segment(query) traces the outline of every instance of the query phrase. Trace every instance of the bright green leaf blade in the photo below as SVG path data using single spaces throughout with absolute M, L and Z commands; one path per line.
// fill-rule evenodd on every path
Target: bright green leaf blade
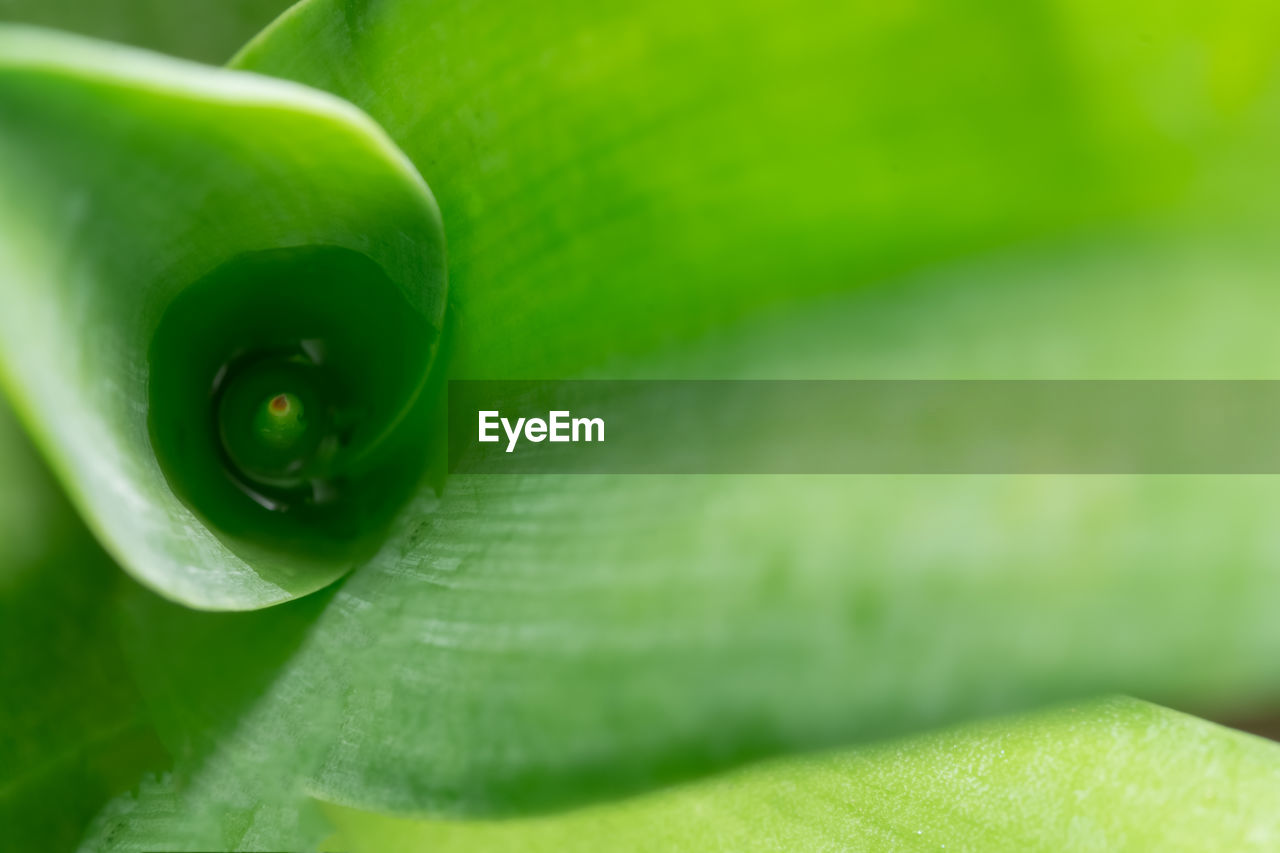
M 997 3 L 980 13 L 957 6 L 918 15 L 834 4 L 686 3 L 658 0 L 612 8 L 589 2 L 519 3 L 487 8 L 456 2 L 350 2 L 320 0 L 295 7 L 236 59 L 239 66 L 305 82 L 348 98 L 372 114 L 420 167 L 447 212 L 460 341 L 455 375 L 557 377 L 607 369 L 617 360 L 784 301 L 848 288 L 897 270 L 1015 235 L 1034 235 L 1127 207 L 1151 188 L 1142 181 L 1119 181 L 1099 154 L 1091 125 L 1070 88 L 1069 70 L 1054 49 L 1051 21 L 1027 3 Z
M 185 370 L 191 357 L 177 347 L 151 354 L 152 338 L 171 305 L 202 277 L 246 254 L 298 247 L 338 247 L 375 262 L 405 302 L 438 327 L 444 299 L 443 240 L 435 201 L 410 164 L 366 117 L 340 100 L 293 84 L 198 66 L 122 48 L 28 29 L 0 28 L 0 367 L 20 411 L 89 523 L 115 557 L 145 583 L 175 599 L 197 607 L 228 609 L 261 607 L 318 589 L 349 568 L 350 562 L 313 563 L 284 552 L 231 548 L 178 499 L 157 462 L 148 433 L 149 379 Z M 360 325 L 361 311 L 373 302 L 372 281 L 322 282 L 318 275 L 289 285 L 316 291 L 279 315 L 254 316 L 252 304 L 222 307 L 236 314 L 236 328 L 289 323 L 291 312 L 315 312 L 345 286 L 353 306 L 326 309 Z M 176 341 L 197 339 L 219 321 L 217 311 L 196 317 Z M 214 448 L 192 445 L 174 457 L 185 464 L 218 457 Z M 197 399 L 209 389 L 209 377 L 197 377 L 183 391 Z M 366 367 L 370 378 L 396 373 L 401 361 Z M 365 337 L 395 338 L 393 327 L 363 328 Z M 271 281 L 258 289 L 268 297 L 285 281 Z M 204 422 L 205 411 L 186 419 L 192 429 Z
M 393 818 L 337 807 L 327 809 L 340 830 L 332 848 L 360 853 L 412 853 L 429 850 L 503 851 L 765 851 L 788 850 L 948 851 L 1267 851 L 1280 845 L 1280 745 L 1134 700 L 1116 699 L 1009 719 L 1000 719 L 852 752 L 771 761 L 695 784 L 567 814 L 493 822 L 454 822 Z
M 184 0 L 180 4 L 164 0 L 0 0 L 0 21 L 45 26 L 152 49 L 195 60 L 211 62 L 223 62 L 290 4 L 290 0 Z
M 1232 141 L 1266 99 L 1275 42 L 1271 3 L 1236 0 L 1205 14 L 1192 2 L 1127 4 L 952 2 L 864 4 L 654 0 L 614 7 L 584 0 L 557 1 L 553 13 L 539 0 L 478 7 L 468 2 L 310 0 L 291 10 L 240 55 L 235 64 L 335 92 L 370 112 L 413 159 L 439 197 L 448 224 L 458 337 L 455 377 L 556 378 L 603 374 L 656 347 L 678 343 L 771 306 L 853 288 L 905 269 L 1177 203 L 1204 181 L 1210 154 Z
M 114 613 L 102 603 L 110 598 L 119 574 L 78 520 L 4 406 L 0 405 L 0 744 L 0 825 L 5 849 L 55 852 L 73 850 L 85 825 L 106 799 L 133 786 L 142 770 L 164 765 L 167 759 L 148 722 L 120 650 Z

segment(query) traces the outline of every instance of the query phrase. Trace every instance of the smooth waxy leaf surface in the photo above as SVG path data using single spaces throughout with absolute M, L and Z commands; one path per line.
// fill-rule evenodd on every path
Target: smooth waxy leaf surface
M 1280 746 L 1134 699 L 1119 698 L 1074 705 L 1014 718 L 1001 718 L 854 750 L 767 761 L 709 779 L 580 810 L 496 821 L 383 815 L 328 803 L 307 803 L 311 822 L 305 835 L 310 849 L 365 853 L 396 853 L 426 850 L 774 850 L 1145 850 L 1230 851 L 1271 849 L 1280 835 Z M 193 819 L 208 818 L 191 799 L 163 783 L 148 783 L 139 798 L 119 802 L 97 827 L 99 835 L 85 850 L 199 847 L 201 843 L 236 849 L 269 848 L 271 836 L 263 831 L 279 814 L 263 805 L 221 836 L 195 835 Z M 336 828 L 323 843 L 320 814 Z
M 690 3 L 660 0 L 609 8 L 586 0 L 557 3 L 554 15 L 536 0 L 483 9 L 450 0 L 308 0 L 288 12 L 239 56 L 234 64 L 330 90 L 369 111 L 417 164 L 446 211 L 459 340 L 454 376 L 568 378 L 620 369 L 616 362 L 778 305 L 850 289 L 944 259 L 1174 205 L 1213 176 L 1221 154 L 1258 120 L 1274 80 L 1275 10 L 1265 2 L 1238 0 L 1212 13 L 1191 2 L 1112 5 L 1081 3 L 885 3 L 872 8 L 814 0 Z M 1166 87 L 1187 97 L 1161 100 Z
M 333 847 L 355 853 L 412 853 L 423 850 L 526 851 L 622 850 L 753 851 L 814 850 L 936 851 L 1129 850 L 1225 851 L 1268 850 L 1280 842 L 1280 746 L 1134 700 L 1119 699 L 1045 712 L 1018 719 L 1001 719 L 851 752 L 768 762 L 706 781 L 568 814 L 503 821 L 456 822 L 389 818 L 337 807 L 327 809 L 339 828 Z
M 434 200 L 411 166 L 368 119 L 342 101 L 297 86 L 32 30 L 0 29 L 0 271 L 4 308 L 0 315 L 0 369 L 19 409 L 90 524 L 114 556 L 140 579 L 169 597 L 200 608 L 235 609 L 266 606 L 324 586 L 349 568 L 352 561 L 309 559 L 294 529 L 285 530 L 285 547 L 270 549 L 270 514 L 239 493 L 222 469 L 208 394 L 228 364 L 235 384 L 235 358 L 274 330 L 316 328 L 317 348 L 365 375 L 386 379 L 417 367 L 389 391 L 372 380 L 352 384 L 387 392 L 369 407 L 370 419 L 391 424 L 414 397 L 439 328 L 444 296 L 443 239 Z M 400 358 L 377 342 L 396 342 L 398 327 L 378 306 L 396 301 L 405 306 L 392 311 L 421 317 L 417 356 Z M 229 293 L 211 285 L 247 266 L 244 285 L 270 269 L 273 281 Z M 260 530 L 251 519 L 255 512 L 269 519 Z

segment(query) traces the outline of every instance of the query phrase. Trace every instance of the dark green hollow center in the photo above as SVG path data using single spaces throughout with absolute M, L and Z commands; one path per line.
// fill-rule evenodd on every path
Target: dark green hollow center
M 150 435 L 157 458 L 174 492 L 233 549 L 249 560 L 271 554 L 274 565 L 350 561 L 375 547 L 386 524 L 420 480 L 427 453 L 428 425 L 424 389 L 439 332 L 374 262 L 359 253 L 329 246 L 253 253 L 236 258 L 182 291 L 163 314 L 150 346 Z

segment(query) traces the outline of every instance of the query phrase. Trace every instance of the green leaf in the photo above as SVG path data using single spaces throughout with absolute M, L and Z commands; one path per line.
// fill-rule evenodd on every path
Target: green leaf
M 1214 54 L 1251 30 L 1182 21 L 1131 68 L 1097 45 L 1099 24 L 1068 40 L 1023 3 L 977 15 L 946 6 L 882 16 L 859 10 L 808 16 L 754 4 L 717 14 L 654 3 L 616 12 L 572 4 L 552 18 L 530 4 L 488 13 L 450 4 L 311 2 L 294 9 L 243 54 L 239 63 L 335 90 L 376 115 L 434 184 L 449 219 L 457 342 L 450 376 L 575 375 L 766 377 L 1273 377 L 1278 353 L 1266 319 L 1276 307 L 1264 215 L 1214 221 L 1211 194 L 1229 190 L 1238 152 L 1265 141 L 1263 85 L 1243 86 L 1231 110 L 1208 105 L 1182 137 L 1121 109 L 1147 105 L 1144 93 L 1108 84 L 1153 73 L 1182 38 Z M 281 750 L 319 796 L 372 808 L 460 813 L 515 812 L 579 802 L 713 771 L 753 756 L 893 732 L 1074 695 L 1116 690 L 1217 707 L 1273 700 L 1280 582 L 1268 556 L 1278 484 L 1270 478 L 533 478 L 453 478 L 441 494 L 422 492 L 380 554 L 341 587 L 239 731 L 261 751 Z M 222 653 L 216 642 L 153 651 L 181 617 L 141 610 L 135 647 L 149 690 L 166 693 L 174 732 L 191 716 L 182 664 Z M 946 267 L 938 257 L 1155 204 L 1154 225 L 1117 227 Z M 817 301 L 814 295 L 932 260 L 936 270 L 859 295 Z M 911 51 L 955 51 L 956 62 L 906 62 Z M 202 767 L 215 793 L 244 774 Z M 1116 39 L 1140 43 L 1136 16 Z M 1265 80 L 1262 59 L 1235 79 Z M 992 64 L 1020 72 L 990 85 Z M 981 52 L 983 74 L 957 74 Z
M 141 771 L 165 765 L 167 758 L 150 727 L 120 650 L 113 611 L 101 605 L 112 595 L 119 573 L 80 523 L 4 406 L 0 406 L 0 577 L 0 797 L 0 820 L 6 849 L 53 851 L 74 849 L 84 826 L 106 799 L 134 785 Z
M 1247 13 L 1235 27 L 1178 26 L 1131 73 L 1093 21 L 1078 35 L 1040 7 L 835 9 L 653 3 L 618 11 L 570 4 L 554 16 L 532 3 L 493 9 L 390 1 L 372 3 L 310 2 L 290 13 L 240 58 L 243 65 L 331 89 L 372 112 L 438 190 L 450 230 L 456 347 L 451 376 L 1272 376 L 1275 251 L 1266 251 L 1266 203 L 1229 222 L 1204 214 L 1236 207 L 1241 151 L 1264 150 L 1266 58 L 1240 63 L 1227 107 L 1153 118 L 1142 82 L 1186 38 L 1216 58 L 1224 45 L 1266 43 Z M 455 478 L 439 493 L 421 490 L 379 554 L 330 594 L 247 615 L 194 614 L 142 594 L 126 605 L 131 660 L 167 745 L 183 758 L 173 775 L 103 815 L 102 833 L 156 815 L 204 845 L 262 846 L 306 829 L 296 803 L 305 793 L 364 808 L 456 814 L 522 813 L 651 788 L 768 754 L 853 740 L 1073 695 L 1120 689 L 1209 707 L 1274 700 L 1280 581 L 1272 566 L 1277 483 L 1268 478 L 634 478 Z M 1122 60 L 1145 32 L 1138 12 L 1118 16 Z M 1111 228 L 1105 222 L 1155 209 L 1156 226 Z M 1093 234 L 1065 242 L 1050 237 L 1089 224 Z M 967 266 L 941 262 L 1004 246 Z M 1167 210 L 1191 199 L 1194 213 L 1174 218 Z M 1036 250 L 1007 250 L 1032 236 L 1045 242 Z M 879 282 L 875 292 L 820 299 Z
M 369 119 L 339 100 L 298 86 L 28 29 L 0 28 L 0 223 L 0 369 L 18 407 L 92 528 L 124 567 L 167 596 L 194 606 L 219 609 L 263 607 L 325 586 L 360 559 L 345 549 L 346 540 L 375 532 L 420 470 L 394 447 L 408 438 L 419 455 L 423 380 L 439 333 L 444 296 L 443 239 L 435 202 L 411 166 Z M 308 461 L 302 486 L 269 478 L 276 462 L 224 460 L 230 419 L 241 416 L 235 394 L 264 381 L 282 384 L 258 390 L 267 397 L 286 390 L 312 395 L 315 442 L 294 449 Z M 311 487 L 341 476 L 344 486 Z
M 175 823 L 208 828 L 193 845 L 215 848 L 235 835 L 264 800 L 280 815 L 305 794 L 369 810 L 480 816 L 562 808 L 705 775 L 762 756 L 928 728 L 946 721 L 1116 690 L 1217 712 L 1275 705 L 1280 583 L 1272 558 L 1280 483 L 1273 477 L 474 477 L 452 477 L 441 496 L 421 494 L 378 556 L 320 602 L 310 599 L 251 615 L 193 614 L 145 595 L 131 599 L 127 612 L 129 654 L 167 745 L 185 756 Z M 1095 375 L 1160 375 L 1161 371 L 1256 376 L 1279 355 L 1269 334 L 1219 336 L 1246 304 L 1259 312 L 1259 333 L 1280 297 L 1270 285 L 1274 254 L 1235 237 L 1200 245 L 1182 232 L 1039 251 L 939 272 L 880 294 L 843 299 L 747 326 L 680 360 L 729 375 L 834 373 L 1000 375 L 1017 356 L 1027 373 L 1086 369 Z M 219 712 L 219 696 L 253 682 L 252 703 Z M 284 636 L 275 633 L 285 612 L 299 620 Z M 226 730 L 236 732 L 231 749 L 217 749 Z
M 1280 746 L 1132 699 L 1113 699 L 1010 719 L 1001 719 L 855 751 L 761 763 L 710 780 L 570 813 L 513 820 L 458 822 L 387 817 L 340 807 L 327 809 L 339 830 L 332 849 L 361 853 L 410 853 L 425 850 L 501 851 L 688 850 L 692 851 L 855 850 L 947 851 L 1118 850 L 1224 851 L 1269 850 L 1280 844 Z
M 332 91 L 368 111 L 410 156 L 438 195 L 448 226 L 458 339 L 455 378 L 569 378 L 618 372 L 633 356 L 682 342 L 777 306 L 847 291 L 944 260 L 1174 206 L 1213 183 L 1217 154 L 1251 126 L 1273 80 L 1271 5 L 1239 0 L 1212 14 L 1192 2 L 1112 5 L 1025 2 L 856 4 L 654 0 L 615 7 L 582 0 L 557 1 L 553 15 L 537 0 L 482 7 L 460 0 L 309 0 L 291 10 L 240 54 L 235 64 Z

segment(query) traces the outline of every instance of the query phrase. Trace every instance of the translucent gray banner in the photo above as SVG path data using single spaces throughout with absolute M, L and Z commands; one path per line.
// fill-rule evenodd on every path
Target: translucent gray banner
M 923 381 L 457 381 L 449 383 L 449 468 L 454 473 L 925 474 L 1111 474 L 1280 474 L 1280 381 Z

